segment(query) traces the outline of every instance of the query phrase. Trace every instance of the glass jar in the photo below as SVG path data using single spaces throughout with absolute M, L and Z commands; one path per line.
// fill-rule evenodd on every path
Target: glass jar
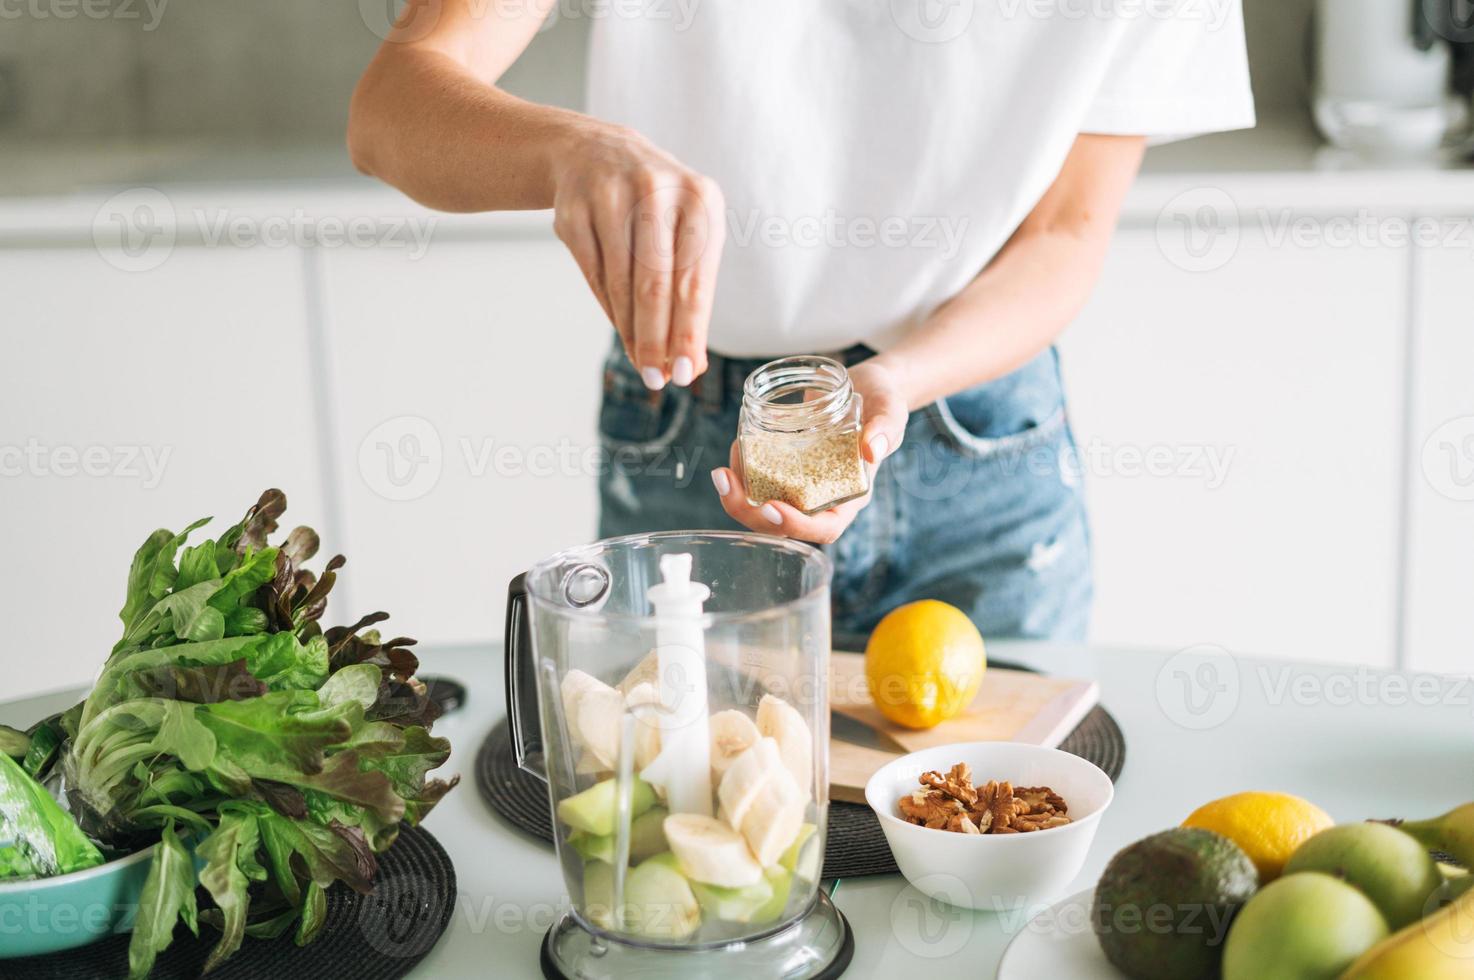
M 749 502 L 756 506 L 775 500 L 784 502 L 806 514 L 814 514 L 868 493 L 870 475 L 862 457 L 860 445 L 862 398 L 855 390 L 843 364 L 823 356 L 794 356 L 772 361 L 754 371 L 745 382 L 738 434 L 739 455 Z

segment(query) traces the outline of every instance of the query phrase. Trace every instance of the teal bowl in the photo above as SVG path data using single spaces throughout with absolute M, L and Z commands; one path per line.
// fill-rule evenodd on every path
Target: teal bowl
M 128 932 L 132 927 L 154 849 L 148 848 L 89 869 L 55 877 L 0 883 L 0 959 L 46 954 L 81 947 L 118 932 Z

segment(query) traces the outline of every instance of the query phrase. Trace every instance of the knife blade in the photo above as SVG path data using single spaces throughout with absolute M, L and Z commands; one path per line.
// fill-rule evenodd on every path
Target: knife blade
M 832 737 L 844 742 L 866 748 L 889 753 L 905 754 L 910 751 L 889 735 L 863 722 L 836 711 L 830 711 L 830 732 Z

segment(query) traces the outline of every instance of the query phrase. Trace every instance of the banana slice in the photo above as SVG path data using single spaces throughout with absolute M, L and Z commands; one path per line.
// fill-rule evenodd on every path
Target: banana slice
M 744 818 L 766 782 L 776 773 L 782 772 L 786 777 L 776 741 L 766 737 L 760 738 L 739 755 L 729 766 L 719 784 L 718 795 L 721 807 L 733 829 L 740 828 Z
M 741 820 L 741 833 L 761 867 L 769 867 L 776 864 L 801 832 L 807 799 L 786 769 L 780 768 L 764 785 Z
M 565 675 L 560 686 L 560 693 L 566 718 L 574 741 L 581 746 L 582 742 L 577 723 L 579 700 L 585 693 L 609 687 L 591 675 L 578 669 L 571 669 Z
M 601 779 L 613 773 L 590 752 L 586 749 L 580 752 L 575 765 L 575 775 L 591 775 Z
M 660 753 L 661 743 L 658 713 L 649 706 L 659 706 L 659 693 L 653 684 L 641 683 L 629 690 L 625 697 L 626 706 L 635 714 L 635 767 L 641 771 L 651 764 Z
M 682 872 L 693 881 L 724 887 L 738 888 L 754 884 L 762 878 L 762 869 L 754 859 L 743 836 L 729 826 L 714 818 L 696 814 L 683 813 L 668 816 L 663 823 L 666 840 L 679 861 Z
M 756 727 L 761 734 L 775 739 L 784 765 L 792 776 L 805 801 L 812 795 L 814 742 L 810 729 L 801 714 L 787 702 L 772 695 L 763 695 L 756 710 Z
M 575 727 L 586 749 L 607 769 L 614 770 L 617 765 L 622 720 L 625 708 L 625 699 L 616 689 L 601 684 L 599 688 L 588 689 L 577 698 Z
M 659 671 L 659 664 L 657 652 L 652 650 L 619 682 L 618 687 L 621 692 L 628 694 L 641 684 L 650 684 L 653 688 L 658 689 Z
M 725 710 L 712 715 L 709 720 L 711 740 L 711 767 L 715 779 L 719 781 L 734 761 L 761 737 L 758 728 L 747 715 L 737 710 Z

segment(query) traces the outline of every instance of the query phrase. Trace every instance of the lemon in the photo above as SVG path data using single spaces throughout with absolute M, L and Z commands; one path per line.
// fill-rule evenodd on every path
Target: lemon
M 936 600 L 923 600 L 899 607 L 885 616 L 872 633 L 865 652 L 866 681 L 873 702 L 886 719 L 913 729 L 928 729 L 958 714 L 977 694 L 986 666 L 984 642 L 975 625 L 960 609 Z
M 1302 842 L 1334 824 L 1332 818 L 1317 806 L 1299 797 L 1278 792 L 1242 792 L 1206 804 L 1194 811 L 1183 823 L 1183 827 L 1195 827 L 1214 831 L 1234 841 L 1247 853 L 1259 872 L 1261 885 L 1280 876 L 1290 856 Z

